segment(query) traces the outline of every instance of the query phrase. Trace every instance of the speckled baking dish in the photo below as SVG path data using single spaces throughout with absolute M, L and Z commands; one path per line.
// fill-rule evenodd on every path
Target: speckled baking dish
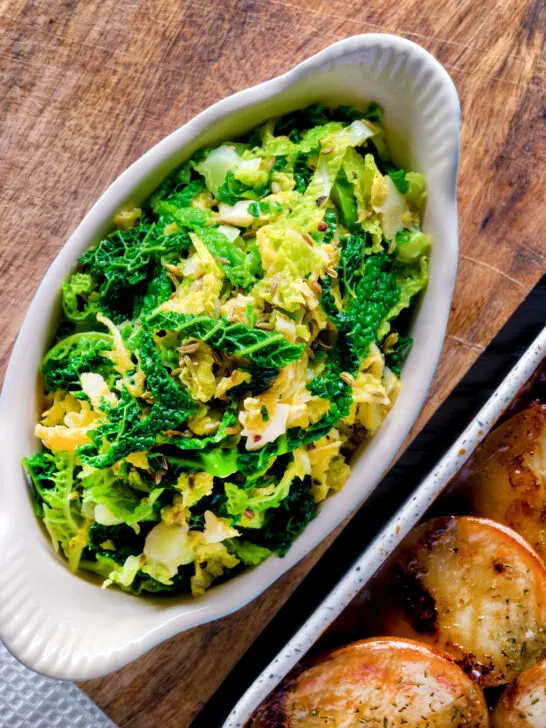
M 273 689 L 306 654 L 326 630 L 366 586 L 375 573 L 382 567 L 398 545 L 414 526 L 420 521 L 437 498 L 445 492 L 450 482 L 486 436 L 546 357 L 546 332 L 545 328 L 433 470 L 399 510 L 308 620 L 255 681 L 239 701 L 224 724 L 224 728 L 243 728 L 251 715 Z

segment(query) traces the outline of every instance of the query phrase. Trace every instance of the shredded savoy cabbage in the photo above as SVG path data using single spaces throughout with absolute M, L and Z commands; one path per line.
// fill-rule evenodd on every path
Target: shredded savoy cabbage
M 33 485 L 35 505 L 56 550 L 64 554 L 72 570 L 87 569 L 127 591 L 202 594 L 211 586 L 263 561 L 275 552 L 282 556 L 316 513 L 319 502 L 340 490 L 350 473 L 348 459 L 358 442 L 375 435 L 399 393 L 401 367 L 412 341 L 399 333 L 399 317 L 426 285 L 430 240 L 419 230 L 427 193 L 423 176 L 397 168 L 389 158 L 380 107 L 372 103 L 364 111 L 315 105 L 264 124 L 243 139 L 202 150 L 171 173 L 141 208 L 123 209 L 114 219 L 115 230 L 81 257 L 77 271 L 62 285 L 63 312 L 54 343 L 41 362 L 46 404 L 35 431 L 44 449 L 24 461 Z

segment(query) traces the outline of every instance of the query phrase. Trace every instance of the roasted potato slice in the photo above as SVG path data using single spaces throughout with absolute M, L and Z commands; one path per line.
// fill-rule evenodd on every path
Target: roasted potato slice
M 256 712 L 250 724 L 250 728 L 354 728 L 362 726 L 376 726 L 380 728 L 463 728 L 488 728 L 488 712 L 481 689 L 448 657 L 433 649 L 412 641 L 393 638 L 380 638 L 356 642 L 321 657 L 310 667 L 283 682 Z
M 463 472 L 465 481 L 464 492 L 471 504 L 473 514 L 493 519 L 512 528 L 526 539 L 542 558 L 546 561 L 546 404 L 534 403 L 502 424 L 490 434 L 478 448 Z
M 514 683 L 506 689 L 499 701 L 493 714 L 493 728 L 544 728 L 546 724 L 546 660 L 520 674 Z
M 421 640 L 450 654 L 467 673 L 483 687 L 498 686 L 511 681 L 522 671 L 546 656 L 546 569 L 541 559 L 519 535 L 507 527 L 489 520 L 471 517 L 441 517 L 428 522 L 415 529 L 402 544 L 387 569 L 370 607 L 374 610 L 374 601 L 380 614 L 374 626 L 376 633 L 389 634 Z

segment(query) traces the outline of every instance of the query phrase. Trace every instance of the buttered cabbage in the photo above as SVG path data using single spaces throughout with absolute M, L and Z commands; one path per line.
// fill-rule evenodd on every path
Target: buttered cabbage
M 212 585 L 277 553 L 282 556 L 316 513 L 320 502 L 341 490 L 350 473 L 349 458 L 357 443 L 375 434 L 398 396 L 402 361 L 412 343 L 399 329 L 399 316 L 426 285 L 430 242 L 420 229 L 427 188 L 421 175 L 397 168 L 390 159 L 379 106 L 370 103 L 367 109 L 310 107 L 267 122 L 243 138 L 201 150 L 172 172 L 141 207 L 121 210 L 114 219 L 115 230 L 81 257 L 77 271 L 62 285 L 63 311 L 55 339 L 43 360 L 44 407 L 35 431 L 44 448 L 24 461 L 34 487 L 36 509 L 56 549 L 65 556 L 71 569 L 96 571 L 105 583 L 139 594 L 145 592 L 189 592 L 199 597 Z

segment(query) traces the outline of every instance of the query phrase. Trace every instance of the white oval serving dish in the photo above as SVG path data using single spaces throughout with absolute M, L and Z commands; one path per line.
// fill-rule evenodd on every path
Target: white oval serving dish
M 457 264 L 456 180 L 459 138 L 459 107 L 457 93 L 447 73 L 432 56 L 415 44 L 397 36 L 374 34 L 357 36 L 338 42 L 281 76 L 216 103 L 148 151 L 107 189 L 67 242 L 43 279 L 25 318 L 7 370 L 0 407 L 0 636 L 12 654 L 36 671 L 61 679 L 84 680 L 114 671 L 174 634 L 240 609 L 309 552 L 365 500 L 389 466 L 419 413 L 438 361 L 448 317 Z M 340 493 L 329 499 L 283 559 L 275 557 L 208 592 L 203 598 L 136 598 L 116 590 L 102 590 L 96 582 L 73 575 L 55 553 L 36 520 L 20 460 L 39 447 L 32 430 L 41 403 L 35 376 L 55 321 L 61 284 L 72 270 L 78 257 L 107 231 L 117 210 L 128 203 L 140 203 L 170 171 L 198 148 L 238 136 L 268 118 L 316 102 L 360 104 L 373 99 L 384 107 L 389 142 L 396 161 L 425 174 L 430 190 L 423 228 L 433 240 L 429 283 L 411 327 L 415 345 L 404 366 L 402 393 L 376 438 L 354 459 L 352 476 Z

